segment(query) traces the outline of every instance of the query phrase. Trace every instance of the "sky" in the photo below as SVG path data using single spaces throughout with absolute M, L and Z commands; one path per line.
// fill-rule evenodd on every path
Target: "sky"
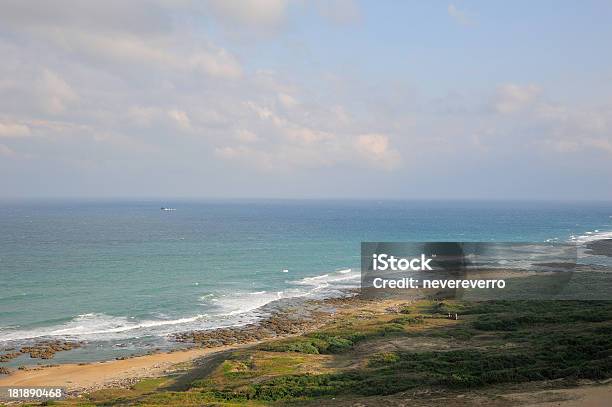
M 608 1 L 489 1 L 217 0 L 47 1 L 1 0 L 0 5 L 0 198 L 274 198 L 612 200 L 612 3 Z

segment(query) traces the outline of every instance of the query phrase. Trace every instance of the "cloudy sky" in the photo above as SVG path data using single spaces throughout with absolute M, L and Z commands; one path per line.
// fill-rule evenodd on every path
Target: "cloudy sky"
M 366 198 L 612 199 L 612 3 L 565 1 L 462 2 L 226 0 L 39 1 L 1 0 L 0 5 L 0 198 L 31 197 L 203 197 Z

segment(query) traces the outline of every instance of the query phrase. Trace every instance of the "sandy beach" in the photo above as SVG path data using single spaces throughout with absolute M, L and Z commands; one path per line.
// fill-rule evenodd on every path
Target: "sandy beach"
M 127 359 L 85 364 L 64 364 L 55 366 L 24 370 L 18 370 L 9 375 L 0 377 L 0 386 L 61 386 L 72 392 L 78 392 L 102 388 L 115 385 L 120 386 L 125 382 L 146 377 L 153 377 L 162 375 L 169 372 L 174 365 L 192 360 L 218 351 L 225 350 L 231 347 L 224 346 L 216 348 L 196 348 L 179 351 L 140 356 Z

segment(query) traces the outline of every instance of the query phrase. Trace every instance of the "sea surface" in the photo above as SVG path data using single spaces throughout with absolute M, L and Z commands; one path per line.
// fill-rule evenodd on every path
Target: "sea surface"
M 359 286 L 360 242 L 366 241 L 580 242 L 612 237 L 612 202 L 573 202 L 367 201 L 242 201 L 149 201 L 143 202 L 9 201 L 0 203 L 0 349 L 47 339 L 65 339 L 86 341 L 84 348 L 57 354 L 53 363 L 102 360 L 158 348 L 167 349 L 177 346 L 168 336 L 175 332 L 250 323 L 266 315 L 280 301 L 341 295 L 349 288 Z M 10 363 L 19 364 L 40 362 L 23 357 Z M 159 210 L 162 206 L 177 209 L 172 211 Z

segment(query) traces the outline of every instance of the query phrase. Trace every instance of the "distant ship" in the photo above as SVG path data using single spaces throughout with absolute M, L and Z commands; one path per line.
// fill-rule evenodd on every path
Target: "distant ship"
M 160 209 L 163 211 L 174 211 L 177 209 L 173 208 L 161 207 Z

